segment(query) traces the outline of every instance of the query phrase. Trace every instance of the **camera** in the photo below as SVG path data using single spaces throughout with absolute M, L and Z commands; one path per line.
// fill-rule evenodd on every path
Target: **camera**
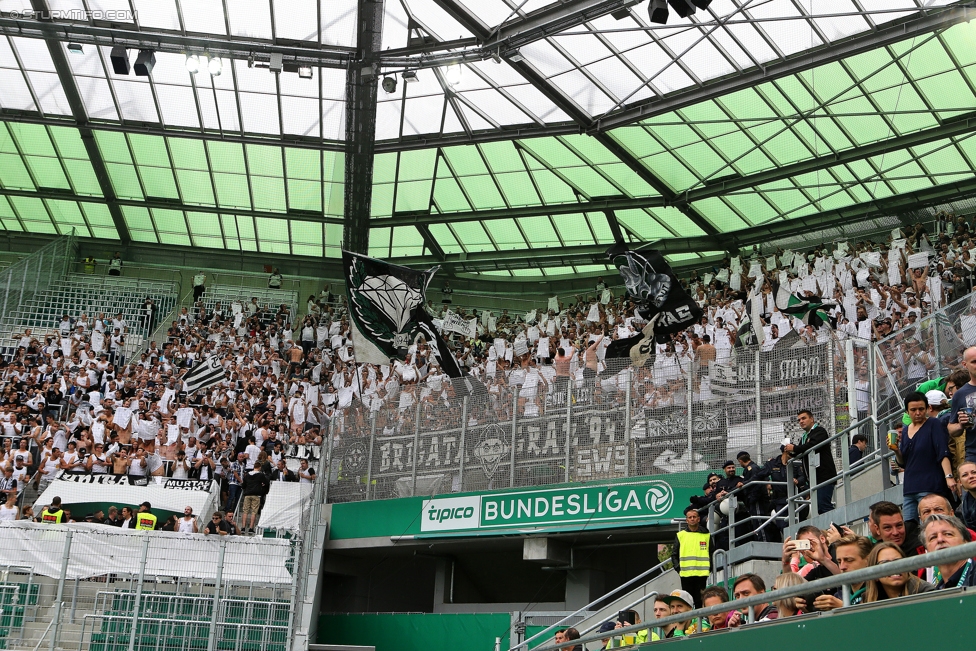
M 794 541 L 794 547 L 796 551 L 811 551 L 811 541 L 808 539 L 798 539 Z

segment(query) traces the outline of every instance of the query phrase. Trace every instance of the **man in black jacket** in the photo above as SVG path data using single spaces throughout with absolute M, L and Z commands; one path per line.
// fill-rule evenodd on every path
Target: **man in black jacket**
M 272 472 L 271 479 L 272 482 L 278 481 L 283 482 L 297 482 L 298 479 L 294 472 L 287 468 L 285 461 L 282 459 L 278 461 L 277 468 Z
M 834 509 L 833 500 L 837 473 L 829 444 L 818 448 L 813 454 L 819 455 L 819 465 L 816 469 L 816 484 L 825 483 L 817 489 L 817 496 L 818 514 L 822 514 Z M 784 450 L 795 457 L 806 453 L 829 438 L 827 431 L 815 421 L 812 412 L 808 410 L 802 410 L 798 413 L 797 420 L 804 432 L 799 445 L 788 444 L 784 446 Z
M 256 463 L 253 470 L 244 475 L 241 533 L 254 533 L 254 527 L 261 504 L 262 497 L 267 494 L 270 484 L 268 477 L 263 471 L 260 463 Z M 250 527 L 248 527 L 248 516 L 250 516 Z

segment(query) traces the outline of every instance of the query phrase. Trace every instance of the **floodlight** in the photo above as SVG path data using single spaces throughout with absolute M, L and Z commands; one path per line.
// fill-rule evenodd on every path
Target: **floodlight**
M 669 8 L 668 10 L 667 0 L 651 0 L 648 10 L 650 21 L 657 24 L 666 24 L 669 16 Z
M 313 75 L 311 66 L 298 66 L 298 74 L 300 78 L 305 79 L 311 79 Z
M 502 61 L 500 56 L 498 52 L 493 52 L 491 55 L 492 60 L 497 64 L 501 64 Z
M 447 65 L 445 72 L 446 82 L 452 87 L 456 86 L 460 83 L 462 75 L 462 68 L 460 64 Z
M 207 67 L 209 74 L 213 77 L 219 76 L 222 71 L 222 60 L 218 57 L 208 59 Z
M 196 55 L 190 54 L 186 56 L 185 65 L 187 71 L 191 74 L 197 74 L 200 69 L 200 58 Z
M 276 73 L 280 73 L 283 68 L 283 55 L 278 52 L 274 53 L 271 53 L 270 58 L 269 67 L 272 72 Z
M 128 56 L 128 52 L 126 48 L 122 46 L 116 46 L 111 49 L 110 58 L 114 72 L 118 75 L 128 75 L 130 71 L 130 64 Z
M 682 18 L 686 18 L 695 13 L 696 9 L 694 5 L 691 4 L 691 0 L 667 0 L 671 7 Z
M 136 76 L 140 76 L 149 77 L 155 64 L 155 53 L 151 50 L 140 50 L 133 67 Z
M 712 1 L 713 0 L 692 0 L 692 2 L 698 9 L 705 10 L 708 8 Z
M 628 7 L 624 7 L 613 12 L 611 12 L 611 16 L 616 20 L 621 20 L 625 19 L 630 16 L 630 12 Z
M 524 61 L 524 56 L 520 53 L 519 49 L 514 51 L 507 56 L 508 61 L 512 63 L 516 63 Z
M 74 54 L 83 54 L 83 48 L 82 44 L 78 43 L 68 43 L 66 47 L 68 51 Z
M 417 71 L 413 70 L 407 70 L 402 73 L 402 77 L 405 83 L 414 83 L 418 81 Z
M 385 76 L 382 81 L 382 86 L 383 90 L 387 93 L 392 93 L 396 91 L 397 83 L 397 79 L 393 76 Z

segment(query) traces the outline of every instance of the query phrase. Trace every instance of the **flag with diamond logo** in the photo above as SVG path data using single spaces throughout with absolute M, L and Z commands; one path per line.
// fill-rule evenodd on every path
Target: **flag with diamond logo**
M 346 278 L 353 350 L 357 362 L 386 365 L 397 359 L 404 360 L 410 346 L 422 338 L 426 341 L 444 372 L 451 377 L 461 377 L 461 371 L 446 343 L 436 331 L 431 316 L 424 307 L 426 289 L 438 267 L 423 271 L 400 266 L 343 250 L 343 261 Z

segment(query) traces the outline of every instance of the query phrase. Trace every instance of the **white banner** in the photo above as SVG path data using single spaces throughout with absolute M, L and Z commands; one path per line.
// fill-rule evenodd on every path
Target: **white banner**
M 153 505 L 153 510 L 182 513 L 186 506 L 192 507 L 194 513 L 207 517 L 218 497 L 215 482 L 184 481 L 165 478 L 150 478 L 147 485 L 141 486 L 129 485 L 127 478 L 110 475 L 74 475 L 65 473 L 59 481 L 52 482 L 39 497 L 35 503 L 35 511 L 39 513 L 42 508 L 51 503 L 53 497 L 59 496 L 64 507 L 80 520 L 89 515 L 88 507 L 81 505 L 104 504 L 137 508 L 139 504 L 148 501 Z M 203 490 L 203 483 L 211 484 L 210 490 Z M 80 508 L 71 508 L 76 503 Z M 157 525 L 162 526 L 162 518 Z
M 146 576 L 181 577 L 197 580 L 216 579 L 220 546 L 226 545 L 222 575 L 223 581 L 254 581 L 259 575 L 260 581 L 288 585 L 294 580 L 288 569 L 291 553 L 290 540 L 239 536 L 226 537 L 167 532 L 146 532 L 94 524 L 74 524 L 48 525 L 25 521 L 0 521 L 0 546 L 4 551 L 4 564 L 31 567 L 36 574 L 56 578 L 60 576 L 67 528 L 73 531 L 66 574 L 67 580 L 118 574 L 139 575 L 145 536 L 152 536 L 145 569 Z
M 921 252 L 919 253 L 915 253 L 908 256 L 908 265 L 909 269 L 924 268 L 928 266 L 929 253 L 925 252 Z
M 274 481 L 270 483 L 270 488 L 262 513 L 261 527 L 269 529 L 299 531 L 301 524 L 301 516 L 311 505 L 311 496 L 314 485 L 309 483 L 287 482 Z
M 442 332 L 454 332 L 466 336 L 470 336 L 471 326 L 466 320 L 454 312 L 448 311 L 445 315 L 441 326 Z

